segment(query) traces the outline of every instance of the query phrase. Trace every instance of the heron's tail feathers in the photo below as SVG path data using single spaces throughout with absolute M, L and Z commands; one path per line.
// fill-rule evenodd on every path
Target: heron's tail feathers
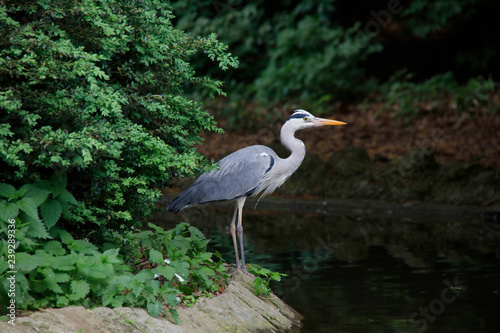
M 167 210 L 171 212 L 178 213 L 179 211 L 192 205 L 190 196 L 183 192 L 172 201 L 167 208 Z

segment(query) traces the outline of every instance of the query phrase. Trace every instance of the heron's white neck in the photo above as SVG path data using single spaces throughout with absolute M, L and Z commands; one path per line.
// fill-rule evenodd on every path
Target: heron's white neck
M 294 137 L 294 134 L 296 130 L 290 123 L 285 123 L 282 128 L 280 133 L 281 139 L 281 143 L 292 153 L 289 157 L 285 159 L 284 167 L 287 170 L 282 170 L 291 174 L 299 167 L 303 160 L 305 156 L 306 151 L 304 143 L 300 140 Z
M 281 142 L 291 153 L 289 157 L 284 159 L 279 157 L 275 160 L 274 166 L 266 173 L 264 178 L 254 192 L 256 194 L 262 192 L 262 197 L 273 192 L 287 180 L 297 169 L 299 167 L 305 156 L 305 146 L 303 142 L 293 136 L 297 128 L 289 123 L 285 123 L 281 130 Z

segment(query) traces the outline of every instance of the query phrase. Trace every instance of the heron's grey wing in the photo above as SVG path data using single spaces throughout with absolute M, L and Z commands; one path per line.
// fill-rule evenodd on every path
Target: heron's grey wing
M 168 208 L 169 211 L 177 212 L 182 209 L 197 204 L 216 201 L 229 200 L 246 195 L 251 195 L 256 189 L 266 174 L 272 167 L 277 157 L 275 153 L 270 148 L 263 146 L 251 146 L 239 150 L 227 156 L 218 162 L 218 169 L 203 174 L 187 189 L 172 201 Z

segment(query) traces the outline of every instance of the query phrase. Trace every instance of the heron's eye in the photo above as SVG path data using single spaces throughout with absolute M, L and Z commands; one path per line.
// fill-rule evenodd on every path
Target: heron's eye
M 305 117 L 303 118 L 304 122 L 309 122 L 310 121 L 310 117 Z

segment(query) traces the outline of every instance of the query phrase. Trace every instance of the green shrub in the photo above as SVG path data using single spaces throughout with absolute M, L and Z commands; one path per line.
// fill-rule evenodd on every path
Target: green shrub
M 342 13 L 337 12 L 335 1 L 328 0 L 310 1 L 283 1 L 272 5 L 268 2 L 261 0 L 252 2 L 230 1 L 172 1 L 172 6 L 177 14 L 176 27 L 197 34 L 205 34 L 210 31 L 218 33 L 221 39 L 231 46 L 232 52 L 243 60 L 240 69 L 228 74 L 223 78 L 228 81 L 231 88 L 233 100 L 252 100 L 257 99 L 266 103 L 289 101 L 314 104 L 317 108 L 335 98 L 350 98 L 366 92 L 373 87 L 373 80 L 367 79 L 362 65 L 370 54 L 381 51 L 381 44 L 365 35 L 361 22 L 355 21 L 346 25 L 341 24 Z M 195 64 L 202 68 L 206 68 L 206 61 L 197 58 Z
M 169 6 L 164 1 L 154 0 L 131 2 L 112 0 L 106 1 L 31 0 L 27 1 L 9 1 L 0 6 L 0 115 L 0 155 L 3 162 L 0 181 L 19 186 L 48 178 L 55 171 L 68 175 L 68 189 L 79 200 L 67 230 L 93 239 L 106 234 L 109 229 L 124 230 L 149 214 L 160 194 L 159 188 L 167 187 L 172 177 L 191 175 L 207 167 L 207 163 L 195 150 L 194 146 L 202 141 L 199 134 L 203 130 L 220 132 L 210 114 L 183 93 L 188 89 L 199 86 L 210 94 L 221 93 L 221 82 L 195 73 L 189 61 L 196 53 L 202 53 L 224 70 L 238 63 L 212 33 L 207 37 L 196 37 L 173 28 L 171 22 L 173 16 Z
M 17 229 L 17 237 L 24 235 L 35 238 L 44 239 L 50 238 L 48 231 L 55 226 L 62 214 L 66 218 L 71 218 L 72 214 L 70 210 L 70 206 L 76 204 L 75 198 L 66 189 L 67 179 L 62 175 L 58 174 L 54 174 L 49 181 L 45 179 L 34 184 L 28 184 L 24 185 L 17 190 L 11 184 L 0 183 L 0 217 L 4 223 L 9 220 L 18 218 L 23 221 L 26 228 Z M 24 242 L 18 239 L 24 246 L 30 246 L 30 241 Z
M 440 110 L 446 102 L 449 94 L 453 92 L 457 85 L 453 74 L 449 72 L 441 75 L 437 75 L 426 81 L 419 83 L 412 82 L 413 75 L 404 71 L 400 71 L 391 77 L 387 83 L 382 88 L 382 94 L 381 98 L 385 101 L 388 107 L 395 105 L 397 106 L 396 114 L 410 119 L 424 110 L 428 111 L 433 111 Z
M 314 104 L 315 108 L 338 98 L 351 98 L 366 93 L 371 81 L 366 79 L 365 70 L 359 65 L 371 53 L 382 50 L 379 43 L 360 42 L 359 23 L 348 29 L 340 27 L 331 27 L 314 15 L 307 15 L 298 22 L 296 27 L 290 27 L 279 32 L 277 36 L 276 45 L 269 53 L 270 60 L 267 67 L 256 81 L 257 95 L 265 100 L 278 101 L 288 98 Z
M 412 82 L 413 75 L 405 71 L 400 71 L 390 78 L 381 88 L 382 95 L 381 100 L 385 102 L 388 108 L 396 108 L 395 114 L 409 120 L 418 114 L 425 112 L 429 113 L 436 112 L 441 112 L 445 109 L 452 109 L 458 112 L 470 112 L 475 111 L 480 107 L 488 106 L 489 113 L 498 113 L 498 108 L 490 98 L 490 94 L 496 91 L 495 83 L 491 76 L 487 79 L 480 77 L 470 79 L 464 84 L 459 84 L 451 72 L 433 76 L 429 79 L 422 82 Z
M 157 316 L 164 311 L 164 303 L 176 321 L 181 323 L 176 310 L 178 303 L 184 301 L 191 306 L 199 297 L 210 297 L 225 288 L 228 280 L 222 260 L 212 261 L 212 253 L 206 251 L 208 241 L 199 230 L 183 222 L 170 232 L 150 224 L 151 231 L 129 232 L 124 236 L 120 234 L 122 252 L 127 254 L 126 262 L 115 246 L 108 243 L 99 248 L 86 240 L 76 239 L 66 231 L 56 226 L 60 215 L 71 215 L 70 206 L 76 201 L 65 188 L 66 180 L 62 177 L 53 176 L 52 181 L 42 181 L 33 185 L 25 185 L 18 190 L 7 184 L 0 184 L 0 195 L 6 199 L 0 202 L 0 279 L 0 305 L 9 304 L 12 294 L 8 277 L 14 275 L 15 281 L 14 297 L 17 309 L 33 309 L 74 305 L 82 305 L 88 308 L 102 305 L 116 307 L 126 306 L 146 308 L 151 316 Z M 0 306 L 0 313 L 6 311 L 5 306 Z
M 180 299 L 192 305 L 198 297 L 211 297 L 218 292 L 229 282 L 225 267 L 219 253 L 216 252 L 217 262 L 212 261 L 213 253 L 207 251 L 207 246 L 209 242 L 198 229 L 186 223 L 181 223 L 171 230 L 166 231 L 159 227 L 149 222 L 150 230 L 128 234 L 125 239 L 132 250 L 127 252 L 127 258 L 140 274 L 147 268 L 151 268 L 149 274 L 160 276 L 160 281 L 171 281 L 182 294 Z
M 218 77 L 226 81 L 231 92 L 231 101 L 221 109 L 221 118 L 228 119 L 228 125 L 236 127 L 253 120 L 259 126 L 266 121 L 254 112 L 260 108 L 270 109 L 279 103 L 281 108 L 309 105 L 308 108 L 321 111 L 338 101 L 353 102 L 379 93 L 377 82 L 383 82 L 407 67 L 424 86 L 420 94 L 429 87 L 432 95 L 432 85 L 437 77 L 436 88 L 440 94 L 444 91 L 440 81 L 444 73 L 450 72 L 461 84 L 480 75 L 487 76 L 498 72 L 497 60 L 500 49 L 498 29 L 493 29 L 500 4 L 482 0 L 429 0 L 393 2 L 317 0 L 298 1 L 290 0 L 270 2 L 261 0 L 249 2 L 236 0 L 218 1 L 206 0 L 196 1 L 179 0 L 170 2 L 178 16 L 175 22 L 177 28 L 197 34 L 216 32 L 221 40 L 229 44 L 233 53 L 238 56 L 242 64 L 238 70 L 224 73 Z M 210 70 L 207 59 L 198 57 L 193 60 L 196 67 Z M 398 81 L 394 90 L 400 91 L 406 82 Z M 417 83 L 411 79 L 408 84 Z
M 460 15 L 469 17 L 473 14 L 474 6 L 472 6 L 478 2 L 477 0 L 423 0 L 412 2 L 401 14 L 403 18 L 407 19 L 408 24 L 414 35 L 421 37 L 425 37 L 429 34 L 443 29 L 450 26 L 454 19 L 457 19 Z

